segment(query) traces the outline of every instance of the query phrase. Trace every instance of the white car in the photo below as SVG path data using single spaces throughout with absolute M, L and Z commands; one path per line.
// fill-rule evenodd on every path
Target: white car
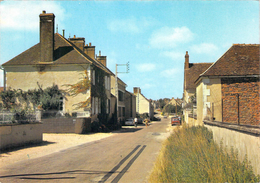
M 125 125 L 134 125 L 134 119 L 132 118 L 130 118 L 125 121 Z

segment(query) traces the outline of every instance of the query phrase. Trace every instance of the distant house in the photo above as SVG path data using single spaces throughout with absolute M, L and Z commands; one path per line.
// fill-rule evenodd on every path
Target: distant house
M 185 57 L 184 72 L 184 80 L 183 99 L 183 109 L 184 121 L 187 123 L 189 123 L 188 118 L 189 120 L 188 116 L 193 113 L 194 116 L 195 111 L 194 109 L 194 113 L 192 112 L 193 104 L 194 101 L 191 100 L 195 98 L 196 88 L 195 82 L 199 75 L 201 74 L 209 67 L 213 64 L 211 63 L 190 63 L 189 60 L 189 55 L 187 50 Z
M 260 125 L 260 111 L 259 88 L 260 84 L 259 79 L 260 75 L 259 70 L 260 66 L 259 59 L 260 53 L 259 55 L 260 48 L 259 44 L 233 44 L 221 57 L 204 72 L 199 77 L 196 81 L 197 89 L 196 88 L 197 100 L 197 109 L 198 123 L 202 124 L 202 121 L 205 119 L 236 124 L 256 125 Z
M 134 94 L 136 97 L 136 113 L 140 115 L 143 114 L 148 114 L 149 118 L 152 119 L 153 119 L 154 115 L 154 106 L 152 105 L 152 101 L 147 99 L 141 92 L 141 89 L 138 87 L 134 87 Z
M 74 36 L 73 38 L 67 39 L 58 33 L 54 33 L 54 27 L 55 15 L 52 13 L 46 13 L 44 10 L 40 17 L 40 42 L 12 59 L 2 65 L 5 73 L 5 87 L 8 88 L 25 90 L 38 88 L 38 84 L 45 88 L 56 84 L 60 89 L 67 90 L 66 84 L 75 84 L 86 77 L 85 71 L 87 71 L 88 76 L 91 80 L 91 85 L 89 90 L 82 94 L 75 96 L 66 95 L 61 100 L 63 104 L 59 110 L 65 113 L 77 113 L 80 115 L 87 117 L 91 117 L 94 122 L 101 115 L 108 117 L 112 117 L 111 108 L 111 90 L 110 92 L 111 72 L 105 67 L 106 57 L 100 55 L 95 58 L 95 47 L 90 44 L 85 46 L 85 38 L 81 38 Z M 84 101 L 89 98 L 91 100 L 89 108 L 75 109 L 75 104 Z
M 170 100 L 169 104 L 173 105 L 176 106 L 174 105 L 181 106 L 182 104 L 182 100 L 178 98 L 175 99 L 174 97 Z

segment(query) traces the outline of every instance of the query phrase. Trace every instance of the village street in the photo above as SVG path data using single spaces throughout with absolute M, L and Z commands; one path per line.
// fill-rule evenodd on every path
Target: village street
M 29 159 L 2 167 L 0 171 L 0 183 L 11 182 L 146 182 L 147 178 L 152 170 L 153 164 L 160 150 L 163 140 L 167 138 L 170 134 L 169 130 L 170 120 L 162 118 L 162 121 L 152 122 L 149 127 L 142 126 L 134 127 L 125 127 L 111 136 L 97 141 L 95 141 L 70 148 L 45 156 L 33 159 Z

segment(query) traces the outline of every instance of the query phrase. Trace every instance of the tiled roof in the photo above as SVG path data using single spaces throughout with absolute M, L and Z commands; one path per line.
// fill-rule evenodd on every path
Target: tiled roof
M 259 75 L 260 64 L 259 55 L 260 48 L 259 44 L 234 44 L 230 49 L 209 68 L 200 76 L 240 76 L 255 75 Z
M 54 52 L 54 60 L 53 64 L 82 64 L 90 63 L 92 62 L 88 59 L 84 58 L 81 54 L 79 54 L 73 45 L 71 45 L 69 41 L 64 38 L 60 35 L 56 33 L 54 36 L 55 43 Z M 32 47 L 15 57 L 7 62 L 3 64 L 3 66 L 20 65 L 32 65 L 39 64 L 40 60 L 40 42 Z
M 114 74 L 111 71 L 102 64 L 96 60 L 91 58 L 76 46 L 68 40 L 59 34 L 57 32 L 54 36 L 55 45 L 54 46 L 54 60 L 52 64 L 54 65 L 59 64 L 93 64 L 110 74 Z M 41 64 L 40 61 L 40 42 L 32 47 L 15 57 L 2 65 L 3 66 L 24 65 L 32 65 Z
M 185 90 L 190 89 L 196 89 L 195 80 L 196 82 L 196 80 L 200 75 L 201 74 L 213 64 L 211 63 L 190 63 L 189 66 L 189 68 L 184 70 L 185 75 L 185 79 L 184 88 Z

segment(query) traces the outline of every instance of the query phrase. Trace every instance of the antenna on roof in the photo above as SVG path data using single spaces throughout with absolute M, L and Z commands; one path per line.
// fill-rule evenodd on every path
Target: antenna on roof
M 57 34 L 58 32 L 58 25 L 57 23 L 56 32 Z

